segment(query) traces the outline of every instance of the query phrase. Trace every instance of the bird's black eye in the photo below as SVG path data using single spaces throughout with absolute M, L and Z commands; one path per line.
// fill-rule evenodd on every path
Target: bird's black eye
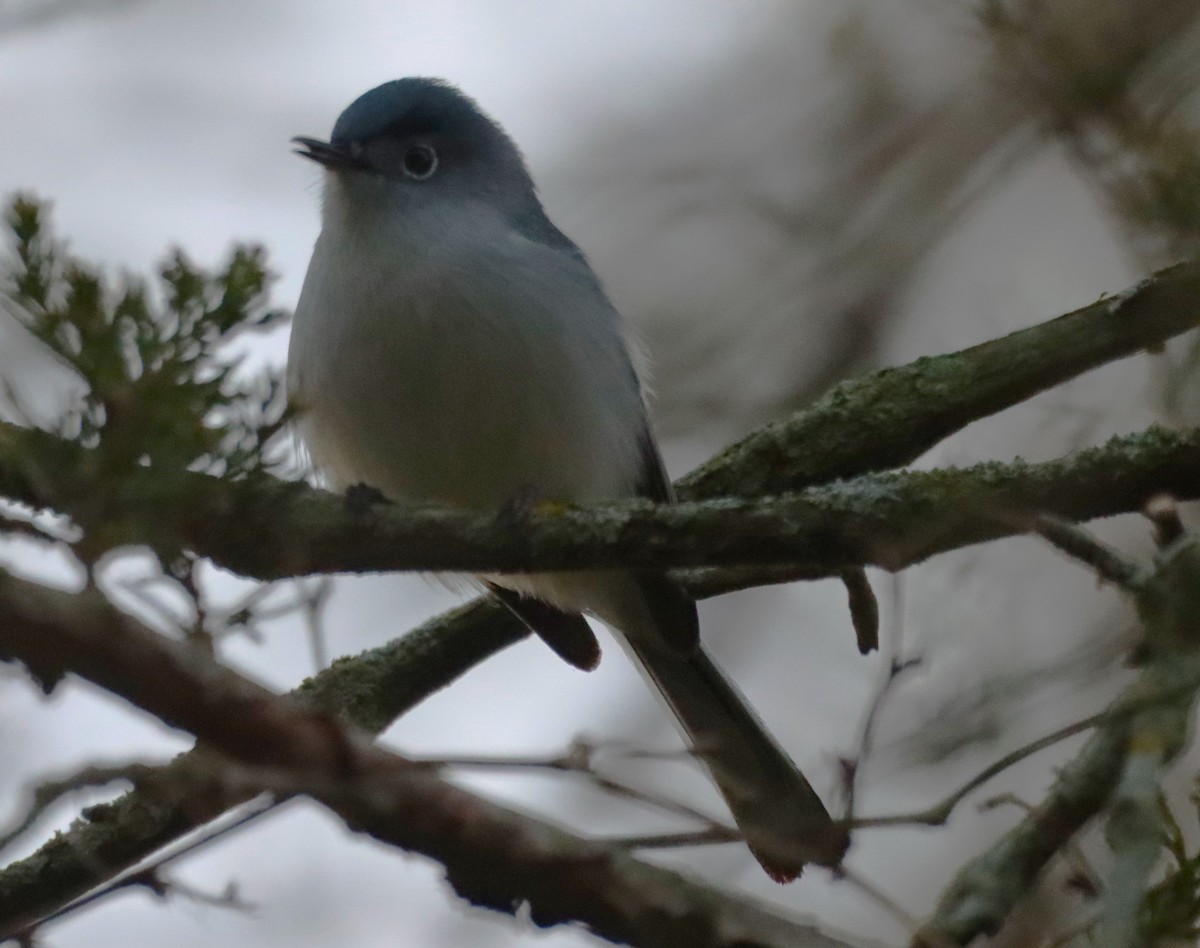
M 428 144 L 420 143 L 409 146 L 404 152 L 401 163 L 404 173 L 409 177 L 415 180 L 426 180 L 434 174 L 438 166 L 438 159 L 436 150 Z

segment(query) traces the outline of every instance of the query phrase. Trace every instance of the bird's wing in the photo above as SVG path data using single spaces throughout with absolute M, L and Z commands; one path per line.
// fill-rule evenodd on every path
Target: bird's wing
M 584 671 L 594 670 L 600 662 L 601 652 L 598 640 L 581 614 L 561 610 L 543 601 L 491 583 L 486 584 L 494 596 L 536 634 L 560 657 L 569 664 Z

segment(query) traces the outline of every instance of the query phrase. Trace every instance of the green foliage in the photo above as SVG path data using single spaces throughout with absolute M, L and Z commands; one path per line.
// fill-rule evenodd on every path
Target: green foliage
M 1164 877 L 1147 891 L 1142 902 L 1141 932 L 1144 945 L 1160 944 L 1176 939 L 1191 942 L 1200 937 L 1200 850 L 1189 855 L 1185 834 L 1164 802 L 1160 807 L 1165 831 L 1164 846 L 1171 862 Z M 1192 793 L 1192 803 L 1200 809 L 1200 781 Z
M 283 424 L 283 385 L 278 376 L 243 377 L 235 340 L 247 330 L 263 330 L 279 324 L 287 314 L 269 307 L 267 289 L 272 279 L 262 247 L 236 245 L 221 268 L 207 273 L 176 249 L 161 267 L 153 287 L 131 276 L 109 282 L 94 268 L 69 254 L 47 227 L 44 205 L 29 196 L 16 196 L 5 214 L 15 252 L 11 268 L 0 276 L 0 293 L 15 317 L 81 377 L 89 391 L 62 422 L 60 434 L 101 451 L 98 461 L 109 472 L 140 465 L 165 471 L 190 469 L 235 476 L 264 465 L 266 442 Z
M 171 253 L 152 282 L 125 275 L 111 279 L 69 253 L 48 228 L 45 207 L 32 197 L 17 195 L 4 213 L 12 254 L 0 258 L 0 305 L 78 375 L 87 391 L 57 422 L 57 437 L 28 442 L 15 454 L 22 478 L 36 485 L 41 504 L 70 511 L 80 536 L 73 549 L 84 562 L 94 562 L 110 550 L 129 543 L 149 543 L 163 563 L 186 570 L 180 511 L 158 517 L 160 500 L 177 506 L 187 470 L 237 479 L 274 464 L 278 434 L 288 420 L 282 378 L 270 373 L 249 373 L 242 364 L 246 349 L 239 336 L 279 325 L 287 314 L 270 306 L 267 291 L 272 278 L 262 248 L 236 245 L 222 266 L 210 272 L 200 268 L 178 250 Z M 9 391 L 9 400 L 21 410 L 19 393 Z M 78 446 L 88 447 L 81 466 Z M 133 509 L 146 511 L 129 523 Z

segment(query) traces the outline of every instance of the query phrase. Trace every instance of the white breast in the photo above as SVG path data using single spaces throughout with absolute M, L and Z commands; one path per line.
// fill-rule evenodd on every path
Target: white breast
M 290 396 L 301 412 L 299 429 L 316 465 L 336 488 L 363 482 L 396 499 L 423 499 L 494 508 L 514 499 L 594 500 L 628 494 L 638 476 L 643 425 L 641 399 L 622 338 L 618 318 L 584 264 L 564 252 L 519 236 L 486 207 L 456 208 L 452 227 L 442 215 L 414 213 L 400 223 L 377 214 L 355 221 L 328 209 L 295 315 L 289 358 Z

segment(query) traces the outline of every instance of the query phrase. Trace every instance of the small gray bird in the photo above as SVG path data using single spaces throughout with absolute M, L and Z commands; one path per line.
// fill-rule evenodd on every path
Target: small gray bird
M 496 511 L 545 500 L 582 504 L 635 496 L 669 504 L 674 497 L 651 428 L 623 324 L 582 253 L 545 215 L 520 151 L 501 128 L 457 89 L 437 79 L 405 78 L 381 85 L 358 98 L 338 118 L 329 141 L 296 137 L 300 153 L 326 169 L 321 228 L 295 314 L 288 367 L 290 398 L 299 410 L 298 429 L 316 467 L 337 490 L 365 484 L 393 500 L 437 502 Z M 570 663 L 588 670 L 599 661 L 599 647 L 583 613 L 610 624 L 670 707 L 698 756 L 705 762 L 753 852 L 770 875 L 783 882 L 796 877 L 805 862 L 836 864 L 845 848 L 817 794 L 699 645 L 695 604 L 665 576 L 613 570 L 479 577 L 492 593 Z

